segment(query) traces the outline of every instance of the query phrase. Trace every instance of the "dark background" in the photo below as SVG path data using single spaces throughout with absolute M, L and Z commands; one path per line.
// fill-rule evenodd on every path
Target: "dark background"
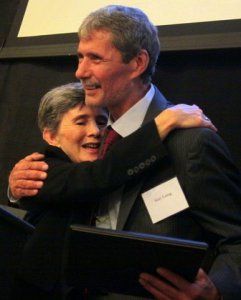
M 175 103 L 184 102 L 190 104 L 194 103 L 200 106 L 211 119 L 218 128 L 220 134 L 228 145 L 238 166 L 241 170 L 241 123 L 240 119 L 241 109 L 241 48 L 222 49 L 209 50 L 167 51 L 161 52 L 156 74 L 153 81 L 161 90 L 167 98 Z M 39 101 L 42 95 L 51 88 L 71 81 L 75 81 L 74 72 L 78 62 L 73 54 L 68 56 L 16 58 L 0 59 L 0 204 L 7 204 L 7 181 L 9 172 L 16 162 L 31 152 L 41 149 L 43 143 L 36 122 L 36 117 Z M 3 46 L 9 32 L 20 1 L 16 0 L 0 0 L 0 47 Z

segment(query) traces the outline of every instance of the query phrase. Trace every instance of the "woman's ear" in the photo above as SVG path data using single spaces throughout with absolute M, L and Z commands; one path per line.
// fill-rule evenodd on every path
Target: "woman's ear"
M 50 145 L 60 147 L 57 137 L 56 133 L 53 133 L 50 129 L 46 128 L 44 128 L 42 135 L 44 140 Z

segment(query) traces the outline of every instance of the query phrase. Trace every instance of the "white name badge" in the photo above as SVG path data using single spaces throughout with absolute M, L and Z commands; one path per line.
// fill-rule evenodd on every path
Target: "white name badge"
M 180 185 L 176 176 L 174 178 L 163 183 L 143 193 L 142 197 L 146 206 L 150 216 L 153 223 L 156 223 L 164 219 L 185 209 L 189 207 L 187 201 Z

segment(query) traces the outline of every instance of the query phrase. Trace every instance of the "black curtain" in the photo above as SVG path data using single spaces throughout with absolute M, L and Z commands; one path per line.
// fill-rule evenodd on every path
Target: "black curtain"
M 75 58 L 71 62 L 67 59 L 49 59 L 41 60 L 24 60 L 4 61 L 0 62 L 0 70 L 1 74 L 0 83 L 0 109 L 1 113 L 0 124 L 0 130 L 1 134 L 0 145 L 0 200 L 3 204 L 7 203 L 6 195 L 7 181 L 9 171 L 16 162 L 21 158 L 32 152 L 39 150 L 43 144 L 39 130 L 37 126 L 36 118 L 40 97 L 51 88 L 64 83 L 76 80 L 74 76 Z
M 228 145 L 239 167 L 241 168 L 241 156 L 240 152 L 241 146 L 241 123 L 240 119 L 241 107 L 241 49 L 220 50 L 166 52 L 161 54 L 153 81 L 162 91 L 167 98 L 175 103 L 183 102 L 190 104 L 196 103 L 202 107 L 205 112 L 213 121 L 218 128 L 220 134 Z M 75 81 L 74 72 L 77 65 L 76 57 L 14 59 L 0 60 L 0 110 L 1 114 L 0 125 L 0 204 L 7 204 L 7 183 L 9 171 L 17 161 L 30 153 L 41 149 L 43 144 L 39 130 L 36 123 L 36 115 L 41 96 L 51 88 L 68 82 Z M 1 41 L 5 39 L 10 28 L 10 22 L 13 18 L 19 1 L 4 0 L 1 5 L 0 36 Z
M 241 134 L 241 49 L 218 49 L 216 50 L 190 51 L 171 53 L 161 53 L 157 70 L 154 81 L 169 99 L 175 103 L 179 103 L 184 102 L 188 104 L 197 104 L 202 108 L 207 116 L 209 116 L 218 129 L 218 132 L 227 144 L 239 168 L 241 169 L 241 142 L 240 140 Z

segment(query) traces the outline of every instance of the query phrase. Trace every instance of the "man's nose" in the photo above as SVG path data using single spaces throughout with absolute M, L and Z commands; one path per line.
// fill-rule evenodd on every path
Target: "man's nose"
M 75 73 L 76 78 L 80 80 L 80 79 L 89 77 L 90 71 L 90 67 L 88 61 L 85 59 L 81 59 L 83 60 L 79 61 L 77 69 Z

